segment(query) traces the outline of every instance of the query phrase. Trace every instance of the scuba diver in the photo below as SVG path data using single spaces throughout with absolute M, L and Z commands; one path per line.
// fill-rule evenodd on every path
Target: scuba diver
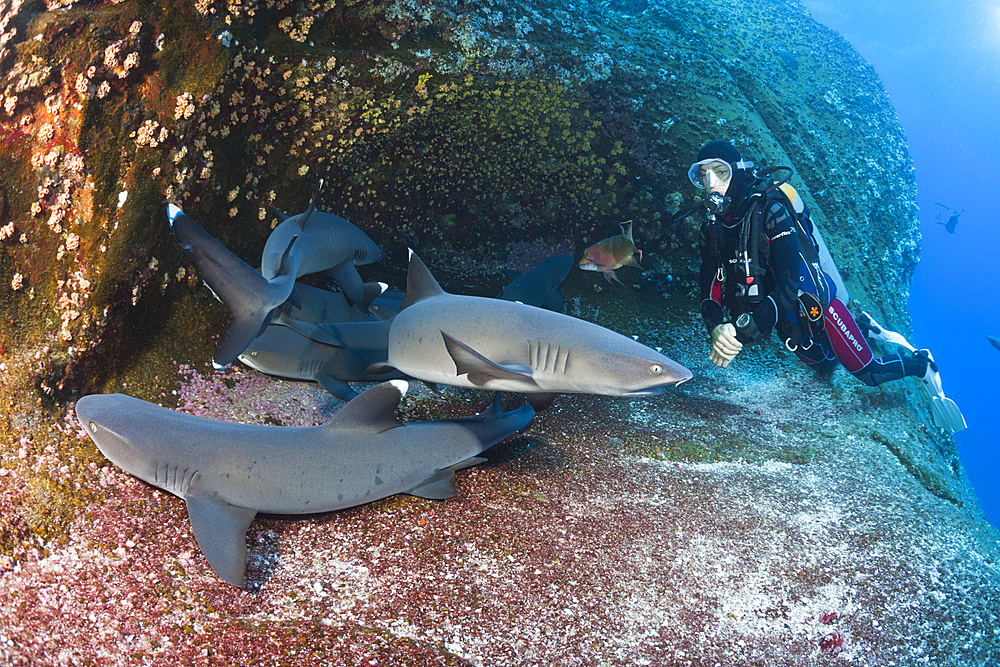
M 713 342 L 709 360 L 725 369 L 747 343 L 761 343 L 775 329 L 787 348 L 808 365 L 815 366 L 837 360 L 858 379 L 871 387 L 910 376 L 919 378 L 930 399 L 935 425 L 955 433 L 967 427 L 957 405 L 943 394 L 939 371 L 929 350 L 916 350 L 900 334 L 885 329 L 866 313 L 860 320 L 870 338 L 905 347 L 911 354 L 896 353 L 876 359 L 859 326 L 838 295 L 837 282 L 828 275 L 836 272 L 828 255 L 822 258 L 808 211 L 787 181 L 791 174 L 789 167 L 776 167 L 757 172 L 729 142 L 715 141 L 705 144 L 687 173 L 694 186 L 705 191 L 706 222 L 701 226 L 699 244 L 701 259 L 700 281 L 702 318 Z M 773 174 L 787 172 L 776 184 Z
M 952 212 L 947 222 L 942 222 L 938 221 L 937 224 L 944 225 L 946 228 L 946 232 L 950 234 L 956 234 L 956 230 L 959 216 L 965 212 L 964 208 L 961 212 L 956 212 L 949 207 L 939 202 L 935 202 L 935 204 L 942 207 L 946 210 Z

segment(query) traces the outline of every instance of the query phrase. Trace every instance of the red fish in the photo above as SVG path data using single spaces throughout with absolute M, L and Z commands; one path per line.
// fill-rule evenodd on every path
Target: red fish
M 613 279 L 620 284 L 624 284 L 615 275 L 615 269 L 628 265 L 636 267 L 645 272 L 638 262 L 642 259 L 642 251 L 635 248 L 632 233 L 632 220 L 620 223 L 622 230 L 620 235 L 605 239 L 587 248 L 584 252 L 584 256 L 579 263 L 579 267 L 584 270 L 602 271 L 609 282 Z M 638 261 L 635 256 L 638 255 Z

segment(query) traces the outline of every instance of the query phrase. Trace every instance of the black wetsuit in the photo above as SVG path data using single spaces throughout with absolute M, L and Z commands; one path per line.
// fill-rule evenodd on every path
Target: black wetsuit
M 700 281 L 702 317 L 709 332 L 726 322 L 726 310 L 734 321 L 745 311 L 751 316 L 762 340 L 777 326 L 780 336 L 803 362 L 813 365 L 837 359 L 853 374 L 866 384 L 872 386 L 911 375 L 924 376 L 928 362 L 922 358 L 894 354 L 877 360 L 848 309 L 836 296 L 835 287 L 825 274 L 832 298 L 824 313 L 824 330 L 806 345 L 792 345 L 788 343 L 798 327 L 798 296 L 800 288 L 809 292 L 802 251 L 792 215 L 782 202 L 768 199 L 762 210 L 757 252 L 758 274 L 748 279 L 745 260 L 741 260 L 742 250 L 741 231 L 743 219 L 758 202 L 747 196 L 736 206 L 731 206 L 727 215 L 718 215 L 718 221 L 707 220 L 701 229 L 699 244 L 701 259 Z M 737 331 L 737 339 L 744 345 L 754 340 L 742 331 Z M 754 295 L 752 288 L 755 284 L 759 287 Z M 725 270 L 720 277 L 720 264 Z

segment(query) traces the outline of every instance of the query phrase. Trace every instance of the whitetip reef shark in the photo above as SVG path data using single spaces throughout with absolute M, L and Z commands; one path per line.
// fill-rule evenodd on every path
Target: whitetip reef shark
M 528 426 L 535 414 L 530 405 L 503 413 L 498 394 L 486 412 L 472 417 L 402 423 L 393 415 L 408 387 L 405 381 L 395 380 L 374 386 L 344 406 L 327 424 L 313 427 L 260 426 L 212 420 L 177 412 L 122 394 L 92 394 L 76 401 L 76 418 L 106 458 L 130 474 L 185 501 L 196 542 L 217 575 L 232 586 L 243 587 L 245 577 L 246 531 L 258 512 L 288 515 L 328 512 L 360 505 L 401 493 L 437 500 L 454 496 L 453 472 L 484 461 L 477 456 L 493 445 Z
M 294 307 L 302 307 L 295 279 L 311 273 L 325 272 L 338 281 L 344 294 L 353 302 L 360 303 L 377 295 L 366 289 L 355 266 L 373 262 L 381 256 L 381 250 L 362 230 L 340 217 L 315 211 L 315 202 L 322 185 L 321 181 L 306 211 L 291 218 L 278 211 L 283 220 L 272 232 L 265 243 L 260 271 L 252 268 L 199 226 L 175 204 L 168 204 L 168 221 L 183 252 L 190 256 L 204 282 L 230 311 L 232 318 L 213 355 L 213 365 L 223 368 L 237 358 L 270 321 L 276 308 L 287 302 Z
M 376 382 L 407 378 L 404 374 L 395 370 L 379 374 L 369 373 L 366 369 L 373 364 L 386 361 L 389 323 L 372 319 L 355 328 L 351 322 L 338 331 L 336 339 L 327 332 L 320 330 L 316 323 L 296 321 L 280 317 L 266 327 L 239 356 L 239 360 L 251 368 L 269 375 L 317 382 L 332 395 L 342 400 L 349 401 L 358 395 L 347 382 Z
M 338 282 L 345 295 L 353 302 L 361 301 L 364 294 L 363 282 L 355 266 L 369 264 L 379 259 L 383 253 L 370 237 L 352 223 L 336 215 L 315 211 L 315 204 L 323 184 L 321 180 L 306 211 L 289 217 L 280 211 L 273 209 L 282 220 L 268 236 L 261 258 L 261 274 L 269 280 L 280 274 L 282 254 L 292 238 L 299 237 L 292 255 L 293 269 L 296 278 L 313 273 L 324 272 Z
M 445 292 L 415 253 L 410 250 L 406 296 L 400 311 L 390 322 L 387 361 L 369 366 L 368 372 L 401 371 L 408 376 L 431 383 L 471 388 L 524 393 L 538 410 L 548 404 L 556 393 L 584 393 L 631 397 L 657 395 L 665 389 L 693 378 L 691 371 L 648 346 L 593 323 L 556 312 L 516 302 L 481 297 L 456 295 Z

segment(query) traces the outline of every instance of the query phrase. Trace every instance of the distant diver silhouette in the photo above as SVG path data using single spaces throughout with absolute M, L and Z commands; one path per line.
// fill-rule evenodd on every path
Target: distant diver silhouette
M 942 222 L 938 221 L 937 224 L 944 225 L 946 228 L 946 232 L 950 234 L 956 234 L 956 228 L 958 223 L 958 219 L 961 214 L 965 212 L 964 208 L 961 212 L 956 212 L 949 207 L 939 202 L 935 202 L 935 204 L 951 212 L 951 214 L 947 222 Z

